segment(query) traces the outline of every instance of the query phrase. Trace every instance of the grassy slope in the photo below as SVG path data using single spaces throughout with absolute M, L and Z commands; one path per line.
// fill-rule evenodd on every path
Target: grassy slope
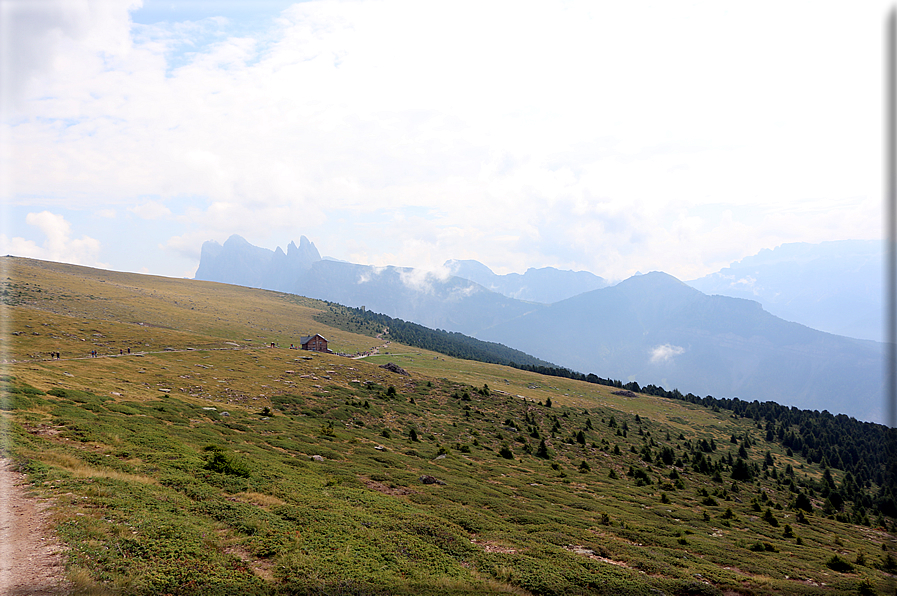
M 4 447 L 29 472 L 39 492 L 57 501 L 60 534 L 70 546 L 69 574 L 85 591 L 137 593 L 511 593 L 734 594 L 857 593 L 862 582 L 876 593 L 892 589 L 889 576 L 874 568 L 890 539 L 884 532 L 809 515 L 810 525 L 796 524 L 789 491 L 770 478 L 737 487 L 680 468 L 678 485 L 668 477 L 672 467 L 645 463 L 631 448 L 670 445 L 680 456 L 687 441 L 714 438 L 721 453 L 733 449 L 729 436 L 750 436 L 754 460 L 771 450 L 780 474 L 790 462 L 800 481 L 821 471 L 765 442 L 755 423 L 673 400 L 612 395 L 610 388 L 451 358 L 394 343 L 364 361 L 263 346 L 296 344 L 300 335 L 320 331 L 337 351 L 369 350 L 378 340 L 323 327 L 312 319 L 322 304 L 298 297 L 219 284 L 107 272 L 51 263 L 5 258 L 4 345 L 7 377 L 2 398 Z M 835 554 L 856 564 L 853 572 L 840 573 L 824 565 Z M 547 442 L 552 459 L 534 457 L 539 440 L 528 435 L 533 426 Z M 760 496 L 780 525 L 769 524 L 751 505 Z M 403 378 L 375 366 L 392 360 L 413 374 Z M 626 474 L 630 467 L 646 471 L 653 483 L 640 486 Z M 515 453 L 513 461 L 498 456 L 505 444 Z M 62 351 L 63 361 L 45 359 L 50 351 Z M 569 438 L 584 429 L 585 446 Z M 424 473 L 446 484 L 422 484 Z M 487 397 L 474 391 L 486 383 L 492 390 Z M 111 357 L 87 358 L 93 348 Z M 790 524 L 796 537 L 784 537 L 784 524 Z

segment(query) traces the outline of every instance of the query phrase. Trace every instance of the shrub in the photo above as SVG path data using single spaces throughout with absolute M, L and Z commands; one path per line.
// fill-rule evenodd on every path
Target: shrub
M 873 596 L 876 592 L 875 588 L 871 581 L 867 577 L 857 583 L 857 590 L 860 595 L 867 596 Z
M 811 512 L 813 508 L 810 500 L 804 492 L 799 492 L 796 497 L 794 505 L 795 508 L 802 511 Z
M 889 573 L 893 573 L 897 572 L 897 560 L 892 556 L 890 552 L 886 552 L 882 559 L 882 562 L 876 566 L 880 569 Z
M 824 564 L 831 569 L 843 573 L 853 572 L 855 568 L 853 564 L 846 560 L 835 554 Z
M 514 456 L 512 451 L 507 445 L 503 445 L 499 451 L 499 455 L 504 459 L 513 460 Z
M 250 477 L 250 468 L 243 460 L 225 452 L 220 446 L 210 445 L 204 448 L 209 454 L 204 468 L 214 472 L 246 478 Z

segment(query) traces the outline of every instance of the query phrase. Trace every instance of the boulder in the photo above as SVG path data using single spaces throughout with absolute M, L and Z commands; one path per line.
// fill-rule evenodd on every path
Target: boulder
M 407 376 L 411 376 L 407 371 L 395 364 L 391 362 L 384 365 L 380 365 L 380 368 L 383 368 L 391 372 L 402 375 Z

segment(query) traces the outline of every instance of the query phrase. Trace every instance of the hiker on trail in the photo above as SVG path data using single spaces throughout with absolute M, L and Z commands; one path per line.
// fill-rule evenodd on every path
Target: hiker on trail
M 127 353 L 130 354 L 131 352 L 131 350 L 129 346 L 127 349 Z
M 120 355 L 123 355 L 123 351 L 124 350 L 120 349 Z

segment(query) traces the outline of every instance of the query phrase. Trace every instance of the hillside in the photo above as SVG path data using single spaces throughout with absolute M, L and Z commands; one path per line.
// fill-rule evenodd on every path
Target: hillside
M 631 278 L 614 286 L 588 292 L 479 333 L 478 338 L 498 342 L 577 370 L 644 384 L 654 384 L 698 394 L 777 402 L 806 409 L 825 410 L 875 421 L 884 420 L 883 344 L 828 334 L 770 315 L 757 302 L 722 296 L 708 296 L 660 271 Z
M 4 375 L 0 395 L 6 454 L 28 473 L 36 493 L 56 503 L 59 534 L 68 546 L 68 573 L 82 592 L 96 594 L 712 594 L 718 595 L 894 593 L 894 432 L 869 423 L 760 404 L 697 404 L 450 356 L 324 325 L 315 318 L 340 312 L 326 303 L 281 293 L 215 283 L 119 273 L 8 257 L 2 259 Z M 378 351 L 359 360 L 286 348 L 309 331 L 323 334 L 336 352 Z M 392 361 L 411 373 L 406 377 L 378 367 Z

